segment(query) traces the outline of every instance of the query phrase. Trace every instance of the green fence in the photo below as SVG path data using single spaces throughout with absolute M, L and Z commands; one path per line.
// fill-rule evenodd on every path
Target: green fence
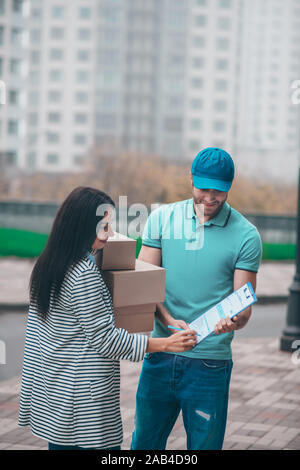
M 23 230 L 0 228 L 0 256 L 13 256 L 27 258 L 38 257 L 46 243 L 48 236 L 47 234 L 40 234 L 35 232 L 25 231 Z M 296 245 L 292 244 L 279 244 L 263 243 L 263 260 L 295 260 L 296 254 Z M 137 257 L 141 247 L 141 238 L 137 238 Z

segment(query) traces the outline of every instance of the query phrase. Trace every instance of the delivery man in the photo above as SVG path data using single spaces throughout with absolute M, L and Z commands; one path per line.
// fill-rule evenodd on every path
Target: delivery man
M 139 259 L 166 268 L 166 294 L 164 303 L 158 304 L 152 337 L 165 337 L 177 331 L 167 327 L 188 328 L 188 324 L 240 287 L 250 281 L 255 291 L 257 273 L 261 258 L 261 241 L 257 228 L 226 202 L 234 176 L 234 164 L 230 154 L 219 148 L 207 148 L 198 153 L 192 164 L 190 175 L 193 198 L 160 207 L 150 214 L 144 229 Z M 251 315 L 251 306 L 235 317 L 223 319 L 216 324 L 214 333 L 189 351 L 182 353 L 150 353 L 145 356 L 138 386 L 136 402 L 135 427 L 132 438 L 131 449 L 164 449 L 169 435 L 181 410 L 187 438 L 187 450 L 222 449 L 226 424 L 229 387 L 232 364 L 231 343 L 235 330 L 245 327 Z

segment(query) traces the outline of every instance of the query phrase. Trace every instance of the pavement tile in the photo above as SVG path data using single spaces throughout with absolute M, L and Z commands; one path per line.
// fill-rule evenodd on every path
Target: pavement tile
M 245 341 L 236 339 L 233 343 L 233 355 L 239 357 L 234 363 L 230 393 L 228 420 L 223 449 L 300 449 L 300 385 L 299 374 L 300 368 L 291 362 L 291 356 L 278 350 L 278 340 L 273 338 L 257 338 Z M 20 383 L 20 376 L 8 381 L 0 382 L 0 449 L 47 449 L 47 443 L 43 440 L 33 436 L 29 428 L 21 428 L 17 426 Z M 129 450 L 134 423 L 135 400 L 137 385 L 142 363 L 132 363 L 128 361 L 121 361 L 121 410 L 123 422 L 124 435 L 123 450 Z M 167 449 L 174 450 L 186 449 L 186 437 L 181 414 L 180 414 L 167 443 Z

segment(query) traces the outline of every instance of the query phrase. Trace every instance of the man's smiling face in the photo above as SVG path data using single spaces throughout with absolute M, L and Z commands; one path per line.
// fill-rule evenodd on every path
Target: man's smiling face
M 221 191 L 213 189 L 201 189 L 194 187 L 192 179 L 192 175 L 190 175 L 192 184 L 192 192 L 195 205 L 196 204 L 203 204 L 204 208 L 204 217 L 206 221 L 214 217 L 219 213 L 227 199 L 228 195 L 228 192 Z

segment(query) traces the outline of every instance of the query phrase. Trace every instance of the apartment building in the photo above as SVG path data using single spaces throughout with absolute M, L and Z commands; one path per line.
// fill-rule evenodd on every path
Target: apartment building
M 29 38 L 30 44 L 27 125 L 26 168 L 34 171 L 38 170 L 49 171 L 64 171 L 80 168 L 88 150 L 93 143 L 94 135 L 94 108 L 95 82 L 97 78 L 95 74 L 95 37 L 93 1 L 81 0 L 46 2 L 42 0 L 30 0 L 30 19 Z
M 1 89 L 0 112 L 0 168 L 5 167 L 8 172 L 13 172 L 16 167 L 23 167 L 25 157 L 24 146 L 26 131 L 25 113 L 26 105 L 27 60 L 28 46 L 28 3 L 21 0 L 0 0 L 0 73 Z
M 8 84 L 11 70 L 20 70 L 8 90 L 8 106 L 0 108 L 1 153 L 5 136 L 5 157 L 20 168 L 30 171 L 80 171 L 95 144 L 104 154 L 117 155 L 120 151 L 137 152 L 144 156 L 156 154 L 175 162 L 189 162 L 202 147 L 220 146 L 233 153 L 243 172 L 275 174 L 284 154 L 289 153 L 291 170 L 286 170 L 285 178 L 296 171 L 299 124 L 299 109 L 290 99 L 292 81 L 300 78 L 299 58 L 300 0 L 252 0 L 55 0 L 48 2 L 41 0 L 0 0 L 0 75 Z M 23 30 L 21 43 L 18 38 L 19 29 Z

